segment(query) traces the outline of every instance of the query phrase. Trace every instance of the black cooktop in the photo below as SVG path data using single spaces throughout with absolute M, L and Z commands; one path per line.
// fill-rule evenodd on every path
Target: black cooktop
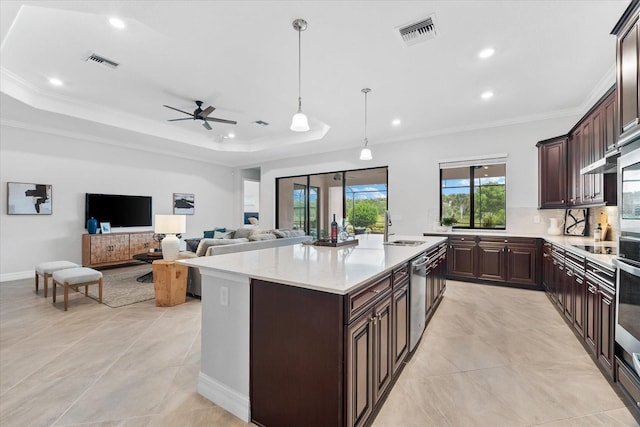
M 615 247 L 607 247 L 600 245 L 571 245 L 576 248 L 595 254 L 614 255 L 618 254 Z

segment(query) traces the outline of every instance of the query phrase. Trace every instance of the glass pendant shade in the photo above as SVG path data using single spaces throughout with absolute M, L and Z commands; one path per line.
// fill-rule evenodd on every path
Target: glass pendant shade
M 366 147 L 362 149 L 360 155 L 360 160 L 372 160 L 372 153 L 370 149 Z
M 290 130 L 297 132 L 305 132 L 310 130 L 307 117 L 300 108 L 294 115 L 291 123 Z

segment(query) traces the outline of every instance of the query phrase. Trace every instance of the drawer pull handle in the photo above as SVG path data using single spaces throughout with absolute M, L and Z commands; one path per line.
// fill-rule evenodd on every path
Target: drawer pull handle
M 376 293 L 374 294 L 378 294 L 382 291 L 378 289 L 374 289 L 370 292 Z

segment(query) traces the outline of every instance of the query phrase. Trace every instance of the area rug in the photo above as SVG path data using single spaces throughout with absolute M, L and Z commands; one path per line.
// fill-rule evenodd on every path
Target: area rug
M 137 282 L 136 278 L 152 270 L 150 265 L 129 267 L 103 271 L 103 294 L 102 303 L 112 308 L 120 307 L 154 299 L 155 295 L 153 283 L 145 283 Z M 97 301 L 98 299 L 98 287 L 94 285 L 89 287 L 89 297 Z M 85 291 L 80 287 L 81 292 Z

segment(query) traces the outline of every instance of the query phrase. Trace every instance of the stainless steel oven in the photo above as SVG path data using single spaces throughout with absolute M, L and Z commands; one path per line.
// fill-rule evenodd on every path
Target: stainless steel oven
M 640 234 L 640 147 L 618 158 L 618 197 L 620 224 L 620 230 L 622 234 L 635 233 Z
M 616 292 L 616 314 L 615 337 L 616 342 L 628 353 L 627 362 L 634 367 L 636 372 L 640 377 L 640 264 L 631 262 L 618 258 L 616 265 L 617 269 Z M 640 249 L 640 240 L 637 245 Z

